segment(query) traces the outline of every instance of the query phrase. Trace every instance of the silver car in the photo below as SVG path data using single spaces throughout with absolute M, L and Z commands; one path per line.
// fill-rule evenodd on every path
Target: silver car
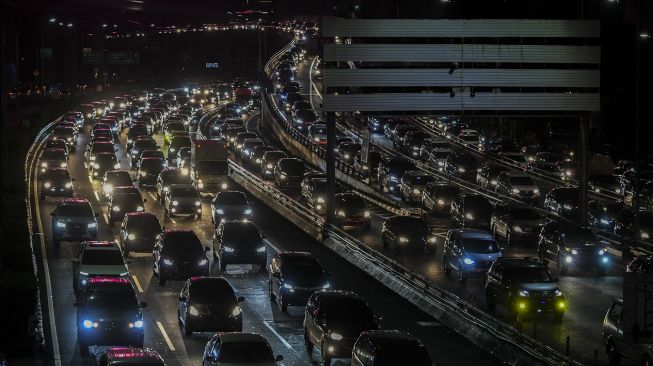
M 193 217 L 198 220 L 201 219 L 202 209 L 201 198 L 198 191 L 191 184 L 171 184 L 164 197 L 164 204 L 165 214 L 167 217 L 180 216 L 188 216 Z

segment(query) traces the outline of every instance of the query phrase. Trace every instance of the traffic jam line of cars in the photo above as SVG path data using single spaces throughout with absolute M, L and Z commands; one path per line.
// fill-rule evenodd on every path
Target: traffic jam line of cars
M 68 112 L 43 145 L 38 164 L 39 197 L 44 200 L 50 197 L 60 198 L 51 213 L 52 245 L 57 249 L 65 242 L 80 242 L 79 250 L 72 258 L 78 344 L 83 357 L 92 354 L 103 364 L 126 364 L 128 358 L 134 364 L 163 364 L 162 358 L 153 350 L 143 348 L 145 340 L 144 317 L 148 303 L 138 301 L 137 290 L 143 292 L 136 276 L 130 276 L 128 257 L 136 253 L 151 253 L 153 277 L 164 287 L 168 281 L 183 281 L 184 285 L 178 297 L 177 312 L 180 330 L 187 336 L 197 332 L 214 332 L 203 352 L 203 364 L 275 364 L 283 358 L 274 354 L 266 339 L 259 334 L 243 333 L 242 300 L 228 279 L 211 275 L 211 266 L 222 272 L 231 264 L 251 264 L 268 273 L 268 295 L 285 312 L 288 306 L 306 306 L 303 328 L 305 346 L 310 355 L 314 347 L 322 353 L 322 364 L 330 364 L 333 358 L 351 358 L 361 365 L 398 362 L 409 356 L 412 365 L 432 365 L 431 357 L 418 339 L 402 331 L 380 330 L 381 319 L 370 308 L 363 298 L 353 292 L 334 289 L 328 274 L 313 254 L 305 252 L 277 252 L 267 266 L 268 251 L 264 237 L 253 220 L 253 212 L 244 192 L 232 190 L 234 183 L 228 179 L 227 147 L 247 165 L 260 167 L 265 176 L 269 170 L 278 186 L 298 186 L 306 168 L 301 160 L 283 156 L 248 136 L 243 136 L 241 116 L 245 109 L 255 108 L 254 84 L 238 79 L 231 83 L 218 83 L 175 90 L 153 89 L 80 106 L 80 111 Z M 102 187 L 94 196 L 107 207 L 104 217 L 108 225 L 120 224 L 119 239 L 99 237 L 98 214 L 87 199 L 75 196 L 74 182 L 66 168 L 70 154 L 83 155 L 89 179 Z M 138 189 L 150 189 L 149 195 L 163 206 L 166 219 L 186 215 L 192 220 L 211 220 L 215 229 L 211 245 L 202 242 L 193 230 L 165 229 L 156 214 L 145 211 L 145 201 Z M 228 102 L 219 107 L 219 120 L 224 120 L 217 132 L 220 140 L 196 140 L 190 138 L 189 131 L 198 121 L 204 106 L 221 99 Z M 339 196 L 343 224 L 364 223 L 369 215 L 360 197 L 344 193 Z M 128 162 L 118 161 L 115 147 L 126 128 Z M 202 218 L 202 195 L 211 195 L 211 216 Z M 85 133 L 86 124 L 90 139 L 85 151 L 77 151 L 79 134 Z M 160 130 L 167 150 L 167 157 L 153 136 Z M 174 349 L 161 323 L 157 323 L 169 347 Z M 392 352 L 380 352 L 380 346 L 392 348 Z M 127 162 L 134 174 L 120 167 Z

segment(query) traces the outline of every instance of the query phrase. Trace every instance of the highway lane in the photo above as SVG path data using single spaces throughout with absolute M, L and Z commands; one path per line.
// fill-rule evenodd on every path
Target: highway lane
M 607 364 L 607 358 L 604 354 L 600 326 L 608 306 L 614 297 L 622 297 L 623 277 L 624 267 L 618 264 L 619 258 L 613 258 L 614 265 L 608 272 L 606 276 L 598 277 L 592 274 L 571 273 L 561 278 L 560 286 L 568 301 L 568 310 L 562 323 L 556 323 L 547 318 L 523 319 L 518 325 L 516 317 L 501 309 L 497 310 L 496 317 L 509 324 L 522 327 L 525 333 L 533 336 L 563 353 L 566 351 L 566 338 L 570 337 L 570 348 L 571 356 L 583 362 L 594 362 L 597 349 L 600 364 Z M 395 254 L 384 251 L 380 244 L 381 220 L 373 220 L 372 226 L 368 232 L 352 231 L 351 233 L 369 246 L 376 249 L 393 258 L 407 267 L 424 275 L 437 285 L 473 303 L 487 312 L 485 302 L 484 279 L 470 279 L 464 284 L 459 283 L 454 276 L 448 277 L 442 270 L 442 236 L 439 237 L 438 253 L 433 257 L 413 253 Z M 313 99 L 319 98 L 314 90 L 310 94 L 309 71 L 312 58 L 298 65 L 298 81 L 303 85 L 302 92 Z M 520 256 L 536 256 L 536 242 L 523 242 L 509 248 L 505 248 L 504 254 Z M 446 216 L 429 219 L 431 224 L 437 227 L 439 232 L 444 232 L 452 225 Z M 374 135 L 375 142 L 380 141 L 388 148 L 392 149 L 392 144 L 380 135 Z M 313 104 L 318 107 L 318 103 L 314 100 Z M 554 275 L 556 270 L 552 268 Z
M 384 328 L 396 328 L 410 331 L 422 339 L 437 362 L 446 365 L 458 364 L 461 359 L 467 364 L 494 364 L 489 356 L 453 335 L 431 318 L 397 297 L 375 280 L 361 272 L 305 234 L 261 202 L 250 196 L 254 209 L 254 220 L 267 237 L 271 254 L 275 250 L 307 250 L 316 254 L 325 267 L 332 272 L 335 287 L 354 290 L 365 296 L 373 308 L 384 317 Z M 144 310 L 145 330 L 145 346 L 158 350 L 169 365 L 199 364 L 209 334 L 194 335 L 190 338 L 183 336 L 178 327 L 176 317 L 176 299 L 183 283 L 171 281 L 163 288 L 152 278 L 151 259 L 149 255 L 138 254 L 129 258 L 129 269 L 140 299 L 148 302 L 148 307 Z M 302 308 L 292 308 L 288 314 L 281 313 L 276 305 L 271 304 L 266 292 L 267 277 L 244 266 L 230 266 L 225 275 L 246 300 L 242 305 L 245 331 L 259 332 L 269 340 L 274 351 L 285 356 L 284 365 L 312 364 L 304 350 L 301 326 L 303 315 Z M 40 203 L 35 194 L 42 228 L 46 241 L 46 252 L 50 268 L 56 322 L 62 360 L 64 364 L 80 365 L 89 363 L 80 357 L 77 343 L 74 298 L 71 285 L 72 277 L 71 258 L 80 245 L 63 242 L 58 251 L 51 245 L 50 214 L 57 200 L 49 198 Z M 118 225 L 110 227 L 105 219 L 106 205 L 96 193 L 101 191 L 99 183 L 90 181 L 83 160 L 83 151 L 88 140 L 88 126 L 85 133 L 79 135 L 77 152 L 70 157 L 69 168 L 77 196 L 88 198 L 96 212 L 101 213 L 99 219 L 99 240 L 117 239 Z M 210 246 L 213 227 L 210 221 L 208 200 L 203 201 L 203 220 L 196 222 L 186 219 L 164 219 L 162 206 L 156 202 L 154 191 L 140 189 L 146 201 L 144 210 L 155 213 L 167 228 L 191 228 L 196 232 L 204 244 Z M 117 154 L 123 169 L 129 169 L 128 158 L 124 150 L 125 136 L 123 131 Z M 314 355 L 313 360 L 319 360 L 319 355 Z M 161 135 L 155 136 L 161 144 Z

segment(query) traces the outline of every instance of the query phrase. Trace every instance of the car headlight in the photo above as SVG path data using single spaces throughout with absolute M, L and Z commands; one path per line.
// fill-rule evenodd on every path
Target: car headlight
M 526 297 L 530 296 L 529 292 L 526 290 L 520 290 L 519 292 L 519 296 Z
M 226 246 L 223 246 L 223 250 L 226 252 L 230 252 L 228 253 L 234 252 L 234 249 L 230 247 Z
M 82 322 L 83 327 L 87 329 L 90 329 L 98 326 L 98 323 L 96 322 L 94 322 L 88 319 L 87 319 Z
M 117 163 L 114 165 L 114 169 L 120 169 L 120 165 L 121 164 Z
M 95 161 L 96 157 L 95 155 L 92 155 L 89 157 L 90 161 Z
M 120 207 L 118 206 L 114 206 L 112 210 L 116 212 L 119 212 L 120 211 Z
M 410 240 L 406 237 L 400 236 L 402 237 L 399 237 L 400 244 L 401 243 L 405 243 L 409 241 Z
M 128 239 L 131 240 L 135 240 L 136 238 L 135 234 L 128 234 Z
M 607 219 L 600 219 L 600 223 L 604 225 L 609 225 L 610 223 L 611 222 Z
M 462 167 L 461 167 L 457 169 L 459 171 L 457 172 L 463 173 L 467 170 L 466 169 Z
M 556 289 L 554 293 L 555 293 L 555 296 L 559 297 L 563 296 L 562 290 L 561 292 L 559 289 Z
M 170 148 L 169 151 L 169 152 L 173 152 L 176 150 L 174 148 Z
M 49 188 L 51 187 L 51 183 L 49 182 L 45 182 L 44 185 L 45 188 Z
M 72 183 L 68 182 L 65 184 L 65 188 L 70 188 L 72 187 Z
M 68 137 L 67 140 L 69 142 L 73 141 L 72 140 L 72 137 Z
M 539 189 L 534 189 L 533 192 L 535 194 L 539 194 L 539 192 L 540 194 Z
M 517 233 L 521 233 L 523 232 L 522 228 L 518 225 L 514 225 L 513 227 L 513 231 Z
M 474 264 L 474 261 L 472 259 L 468 258 L 464 258 L 463 260 L 464 264 L 470 265 Z
M 365 211 L 364 210 L 363 215 L 365 218 L 369 218 L 370 217 L 370 213 L 369 211 Z
M 420 190 L 416 188 L 414 189 L 413 190 L 413 194 L 419 194 L 420 192 Z
M 96 228 L 97 226 L 97 224 L 95 223 L 89 223 L 88 225 L 87 223 L 87 228 L 92 229 L 92 228 Z
M 573 173 L 569 170 L 566 170 L 565 173 L 566 176 L 571 176 L 572 174 Z
M 189 173 L 189 169 L 187 168 L 183 168 L 181 169 L 182 175 L 188 175 Z
M 572 249 L 571 252 L 572 255 L 578 255 L 578 251 L 576 249 Z
M 473 214 L 468 212 L 468 213 L 465 214 L 465 218 L 469 220 L 473 220 L 474 219 L 474 215 Z
M 144 207 L 142 206 L 137 206 L 136 210 L 139 212 L 144 211 Z
M 345 217 L 346 215 L 345 211 L 341 210 L 338 210 L 337 213 L 338 216 Z
M 641 238 L 644 239 L 649 239 L 650 236 L 649 235 L 647 232 L 641 232 Z
M 621 189 L 620 188 L 616 188 L 615 191 L 615 193 L 620 194 L 621 193 Z
M 330 333 L 329 337 L 334 340 L 339 341 L 343 339 L 343 337 L 342 335 L 338 333 L 333 332 L 331 333 Z
M 245 215 L 250 215 L 252 214 L 252 210 L 251 208 L 247 208 L 244 212 Z
M 441 199 L 438 199 L 437 201 L 438 205 L 445 205 L 445 201 Z
M 428 242 L 432 244 L 435 244 L 437 242 L 437 238 L 433 236 L 434 237 L 429 237 Z
M 318 203 L 325 203 L 325 201 L 323 197 L 318 197 L 317 200 Z
M 602 256 L 604 255 L 606 251 L 604 249 L 601 249 L 601 251 L 600 249 L 598 253 L 601 257 Z
M 350 157 L 350 155 L 348 154 L 344 154 L 344 158 L 347 159 L 351 158 Z
M 200 260 L 196 263 L 201 266 L 202 266 L 207 264 L 208 262 L 209 261 L 205 258 Z
M 42 162 L 41 165 L 41 167 L 45 168 L 49 167 L 48 166 L 47 162 Z
M 519 194 L 520 192 L 520 190 L 516 188 L 513 188 L 512 191 L 513 194 Z
M 99 169 L 100 167 L 101 166 L 97 163 L 93 164 L 93 166 L 95 169 Z
M 67 168 L 67 164 L 66 162 L 62 162 L 60 165 L 61 168 Z
M 200 201 L 196 201 L 195 204 L 195 206 L 200 206 L 201 204 L 201 202 Z
M 272 169 L 273 167 L 273 165 L 271 164 L 267 164 L 266 167 L 268 169 Z
M 173 207 L 174 206 L 178 206 L 179 202 L 175 200 L 175 201 L 172 202 Z
M 163 263 L 167 265 L 172 265 L 173 263 L 173 261 L 169 259 L 165 258 L 167 259 L 163 259 Z
M 573 208 L 572 206 L 568 204 L 564 204 L 563 207 L 564 209 L 568 210 L 572 210 Z
M 279 175 L 279 178 L 283 180 L 284 179 L 286 179 L 286 175 L 282 173 Z
M 197 184 L 198 188 L 202 189 L 204 186 L 203 182 L 199 181 L 198 182 Z
M 260 253 L 264 253 L 266 250 L 266 246 L 264 246 L 266 245 L 262 246 L 258 248 L 257 247 L 257 252 Z
M 241 308 L 238 306 L 236 306 L 231 313 L 231 317 L 238 317 L 242 312 Z
M 63 222 L 57 222 L 57 227 L 61 228 L 65 228 L 66 226 L 67 225 Z
M 331 283 L 326 282 L 328 283 L 325 283 L 322 287 L 323 289 L 327 289 L 331 287 L 330 284 Z
M 440 166 L 444 166 L 444 162 L 442 161 L 438 161 L 438 165 Z

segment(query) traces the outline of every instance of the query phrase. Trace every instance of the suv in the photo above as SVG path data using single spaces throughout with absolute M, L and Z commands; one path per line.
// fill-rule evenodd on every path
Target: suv
M 211 216 L 213 224 L 215 225 L 220 222 L 223 222 L 227 220 L 241 220 L 246 221 L 252 218 L 253 212 L 250 204 L 247 199 L 245 193 L 237 191 L 226 191 L 222 192 L 218 192 L 215 197 L 211 202 Z
M 264 153 L 261 159 L 260 163 L 259 168 L 264 178 L 274 178 L 274 169 L 277 163 L 280 159 L 287 158 L 286 152 L 276 150 L 278 151 L 269 151 Z
M 138 252 L 151 253 L 157 237 L 162 231 L 160 223 L 156 215 L 152 213 L 139 212 L 137 213 L 130 213 L 126 214 L 121 225 L 119 237 L 119 241 L 125 257 L 129 256 L 130 251 Z
M 260 266 L 261 271 L 265 270 L 267 258 L 267 247 L 263 241 L 264 237 L 259 232 L 258 228 L 252 222 L 227 221 L 229 222 L 221 222 L 217 227 L 213 236 L 213 251 L 214 263 L 218 265 L 219 271 L 224 272 L 228 264 L 251 264 Z
M 54 148 L 47 148 L 49 149 L 44 149 L 39 158 L 40 169 L 39 173 L 45 173 L 48 168 L 68 168 L 68 157 L 64 149 Z
M 97 222 L 96 218 L 98 215 L 93 210 L 88 200 L 75 198 L 68 198 L 60 201 L 51 213 L 52 219 L 53 246 L 58 247 L 61 240 L 68 241 L 97 240 Z
M 164 197 L 164 202 L 165 216 L 172 218 L 173 216 L 182 215 L 191 216 L 198 220 L 201 219 L 202 213 L 202 208 L 200 195 L 196 188 L 189 184 L 171 184 Z
M 73 197 L 73 189 L 72 180 L 67 169 L 63 168 L 47 168 L 40 178 L 41 182 L 40 194 L 40 200 L 45 200 L 46 196 Z
M 104 277 L 93 277 L 88 279 L 87 283 L 80 295 L 77 304 L 77 333 L 80 350 L 83 356 L 88 355 L 88 347 L 92 345 L 105 346 L 129 346 L 143 348 L 144 337 L 142 309 L 148 305 L 144 302 L 138 303 L 133 286 L 128 278 Z
M 545 312 L 553 314 L 555 320 L 561 321 L 567 306 L 565 299 L 557 284 L 558 279 L 553 277 L 546 265 L 532 258 L 515 258 L 501 257 L 494 261 L 487 274 L 485 289 L 487 307 L 490 311 L 494 311 L 497 304 L 503 304 L 509 311 L 520 315 L 535 314 Z
M 316 257 L 313 254 L 305 252 L 279 252 L 272 259 L 269 272 L 268 291 L 271 301 L 277 300 L 281 311 L 285 312 L 288 306 L 305 306 L 311 294 L 316 291 L 322 289 L 327 289 L 331 287 L 328 281 L 329 273 L 324 271 Z
M 422 206 L 430 212 L 435 215 L 450 211 L 451 203 L 459 193 L 460 189 L 456 186 L 452 184 L 444 182 L 429 182 L 422 191 Z
M 102 194 L 105 199 L 110 199 L 116 187 L 123 187 L 134 186 L 132 178 L 129 172 L 125 170 L 111 170 L 106 172 L 103 178 L 102 183 Z
M 399 192 L 402 201 L 410 203 L 422 201 L 422 192 L 427 184 L 435 181 L 435 178 L 427 173 L 417 170 L 412 170 L 405 172 L 400 181 Z
M 443 271 L 448 274 L 454 268 L 457 272 L 459 281 L 464 282 L 470 276 L 484 276 L 489 269 L 493 261 L 500 257 L 502 253 L 493 236 L 489 233 L 485 231 L 473 229 L 454 229 L 448 231 L 443 250 Z
M 191 140 L 189 136 L 185 135 L 176 135 L 171 138 L 170 144 L 168 149 L 167 162 L 169 165 L 173 165 L 176 160 L 178 150 L 182 148 L 191 148 Z
M 589 267 L 595 269 L 599 275 L 604 275 L 610 262 L 607 251 L 605 247 L 590 229 L 569 225 L 562 224 L 556 221 L 549 221 L 542 229 L 539 236 L 538 255 L 542 262 L 550 261 L 556 265 L 560 274 L 566 274 L 570 267 Z
M 335 215 L 334 224 L 342 228 L 346 226 L 360 226 L 365 230 L 369 229 L 371 224 L 370 213 L 367 209 L 364 199 L 355 193 L 337 193 L 334 197 L 334 202 Z
M 431 235 L 430 229 L 422 218 L 406 216 L 393 216 L 383 223 L 381 235 L 381 241 L 383 248 L 388 248 L 392 247 L 393 251 L 398 252 L 404 248 L 412 248 L 421 251 L 425 250 L 430 254 L 435 254 L 437 238 Z
M 166 168 L 160 172 L 157 178 L 156 189 L 157 193 L 157 201 L 163 203 L 165 194 L 169 191 L 171 185 L 176 184 L 190 184 L 190 176 L 187 174 L 183 174 L 182 170 L 177 168 Z
M 488 163 L 484 163 L 478 170 L 476 177 L 476 182 L 478 185 L 487 189 L 497 189 L 498 178 L 501 173 L 505 171 L 505 168 L 500 166 Z
M 489 229 L 492 212 L 493 208 L 487 198 L 479 194 L 471 194 L 461 193 L 452 201 L 451 205 L 450 216 L 452 221 L 457 227 L 470 228 Z
M 303 324 L 304 332 L 304 342 L 307 350 L 310 355 L 314 347 L 319 347 L 322 355 L 324 365 L 330 365 L 332 358 L 351 357 L 353 347 L 356 340 L 363 331 L 379 329 L 381 318 L 374 314 L 362 297 L 350 291 L 334 290 L 320 290 L 311 295 L 306 306 Z
M 166 168 L 166 164 L 163 158 L 146 158 L 141 161 L 137 171 L 137 180 L 140 187 L 152 187 L 156 186 L 157 180 L 159 175 L 162 170 Z
M 351 365 L 356 366 L 410 365 L 415 366 L 432 366 L 433 362 L 428 352 L 422 342 L 408 333 L 396 330 L 369 330 L 361 333 L 353 347 Z
M 87 283 L 89 278 L 101 276 L 120 277 L 129 278 L 129 273 L 120 249 L 115 242 L 103 241 L 87 241 L 81 243 L 81 249 L 74 259 L 72 259 L 73 275 L 73 290 L 77 296 Z
M 196 331 L 203 332 L 207 331 L 214 332 L 242 332 L 242 311 L 238 303 L 244 301 L 244 297 L 236 297 L 233 287 L 227 280 L 221 277 L 193 277 L 187 280 L 179 295 L 177 308 L 179 324 L 185 335 L 189 336 Z
M 478 161 L 471 155 L 466 153 L 453 153 L 448 155 L 444 168 L 445 173 L 451 176 L 470 181 L 474 180 L 476 177 Z
M 135 186 L 126 186 L 124 187 L 115 187 L 108 204 L 109 220 L 110 227 L 117 221 L 122 221 L 126 213 L 133 212 L 144 212 L 144 203 L 148 201 L 142 198 L 140 191 Z
M 164 286 L 168 279 L 174 280 L 179 279 L 185 280 L 191 277 L 209 275 L 209 263 L 206 252 L 210 250 L 208 246 L 203 248 L 199 239 L 195 233 L 191 230 L 166 230 L 157 236 L 157 241 L 155 242 L 152 256 L 153 260 L 153 273 L 158 279 L 159 284 Z
M 539 203 L 540 197 L 540 191 L 530 176 L 522 173 L 503 171 L 497 176 L 497 183 L 495 187 L 495 191 L 500 194 L 536 204 Z
M 518 240 L 536 240 L 542 227 L 547 222 L 533 207 L 518 207 L 507 204 L 499 204 L 495 206 L 491 219 L 490 226 L 492 232 L 496 238 L 501 237 L 505 243 L 509 246 Z
M 282 188 L 293 186 L 299 186 L 304 173 L 307 171 L 303 161 L 301 159 L 293 158 L 283 158 L 278 161 L 276 166 L 274 169 L 274 180 L 277 187 Z

